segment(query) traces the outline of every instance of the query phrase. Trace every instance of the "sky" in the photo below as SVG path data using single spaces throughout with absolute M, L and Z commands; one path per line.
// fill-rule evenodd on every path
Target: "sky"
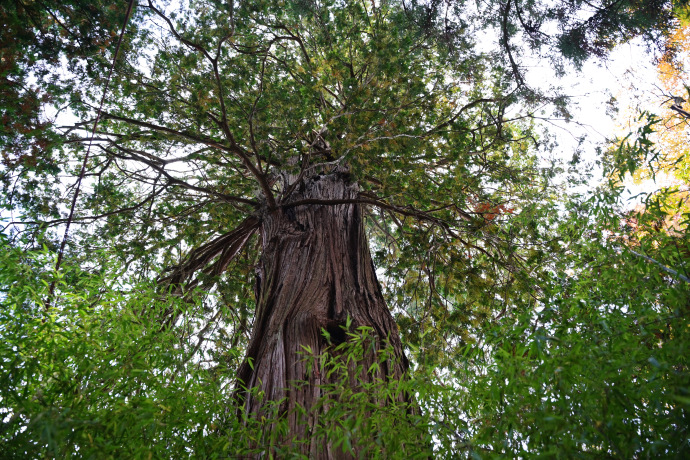
M 615 137 L 624 137 L 634 129 L 630 122 L 631 116 L 641 109 L 659 113 L 663 99 L 658 88 L 657 68 L 654 62 L 655 56 L 641 41 L 634 41 L 616 47 L 605 62 L 598 60 L 588 60 L 580 72 L 574 71 L 557 80 L 547 63 L 539 62 L 528 68 L 528 81 L 561 86 L 566 94 L 573 96 L 570 107 L 573 117 L 571 121 L 553 120 L 549 122 L 551 134 L 557 135 L 559 147 L 554 154 L 563 160 L 569 160 L 578 145 L 578 137 L 586 137 L 580 148 L 582 161 L 594 165 L 599 156 L 596 147 L 604 147 Z M 624 206 L 630 210 L 642 201 L 644 195 L 670 183 L 668 178 L 662 175 L 655 182 L 648 180 L 637 183 L 629 178 L 623 182 L 629 202 Z M 601 169 L 595 166 L 593 177 L 589 184 L 590 190 L 603 181 Z

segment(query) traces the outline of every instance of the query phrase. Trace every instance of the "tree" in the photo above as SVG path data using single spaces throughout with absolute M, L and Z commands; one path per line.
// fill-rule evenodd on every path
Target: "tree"
M 125 11 L 114 5 L 76 0 L 57 3 L 40 1 L 6 3 L 0 7 L 0 17 L 3 27 L 3 34 L 0 40 L 0 80 L 2 91 L 0 146 L 3 150 L 2 165 L 10 168 L 19 163 L 28 168 L 55 168 L 51 157 L 42 157 L 52 152 L 51 144 L 60 143 L 60 135 L 42 112 L 47 102 L 57 107 L 64 106 L 69 102 L 72 87 L 55 69 L 64 66 L 71 71 L 75 71 L 84 57 L 97 58 L 97 52 L 111 46 L 119 24 L 123 21 Z M 94 65 L 92 61 L 89 66 L 93 71 Z
M 217 388 L 208 394 L 188 379 L 200 377 L 215 386 L 230 374 L 237 377 L 230 413 L 205 422 L 191 416 L 180 433 L 203 451 L 223 455 L 222 436 L 239 432 L 227 442 L 242 455 L 285 455 L 290 451 L 319 458 L 352 458 L 374 452 L 388 435 L 381 422 L 361 422 L 390 411 L 388 430 L 403 437 L 398 456 L 431 449 L 428 416 L 447 417 L 423 388 L 411 386 L 409 358 L 422 371 L 435 368 L 467 378 L 468 362 L 459 358 L 470 349 L 481 368 L 482 339 L 489 354 L 500 348 L 486 333 L 529 318 L 545 289 L 536 282 L 546 277 L 562 247 L 547 223 L 555 211 L 554 169 L 540 166 L 535 153 L 541 136 L 532 116 L 542 99 L 527 97 L 508 39 L 509 2 L 494 12 L 502 21 L 504 57 L 478 52 L 471 37 L 487 24 L 462 22 L 452 38 L 436 10 L 417 5 L 368 2 L 263 2 L 243 4 L 198 1 L 171 13 L 151 0 L 138 8 L 136 20 L 127 30 L 104 107 L 93 81 L 105 81 L 106 59 L 88 72 L 71 74 L 70 102 L 82 121 L 66 127 L 54 149 L 61 171 L 86 180 L 74 217 L 66 217 L 64 205 L 76 190 L 47 180 L 56 168 L 34 171 L 13 163 L 4 171 L 5 207 L 23 213 L 12 234 L 16 244 L 57 246 L 53 229 L 68 222 L 80 225 L 65 250 L 66 270 L 53 274 L 37 254 L 5 253 L 5 265 L 4 286 L 58 282 L 56 291 L 40 301 L 29 290 L 5 289 L 11 305 L 8 324 L 16 317 L 42 333 L 26 338 L 23 326 L 8 332 L 8 343 L 30 343 L 38 350 L 69 350 L 96 357 L 99 369 L 121 363 L 130 383 L 117 371 L 94 370 L 79 362 L 51 362 L 57 371 L 36 376 L 29 371 L 11 372 L 6 386 L 14 404 L 6 429 L 19 454 L 28 452 L 21 433 L 42 433 L 35 452 L 63 453 L 32 412 L 47 405 L 44 417 L 57 417 L 75 456 L 100 444 L 88 426 L 65 413 L 99 414 L 94 423 L 113 437 L 134 433 L 121 423 L 103 421 L 103 414 L 130 417 L 117 407 L 119 394 L 146 421 L 143 445 L 175 443 L 155 427 L 191 413 L 188 407 L 210 412 Z M 67 396 L 89 388 L 112 389 L 113 398 L 102 405 Z M 461 449 L 467 439 L 438 422 L 435 441 Z M 189 386 L 187 408 L 170 407 L 173 382 Z M 75 340 L 80 326 L 94 338 L 90 351 L 80 350 Z M 143 344 L 115 353 L 109 343 L 124 344 L 141 334 Z M 476 429 L 479 450 L 487 443 L 480 423 Z M 75 386 L 67 384 L 72 376 L 92 373 Z M 387 268 L 380 284 L 374 265 Z M 77 294 L 98 307 L 80 306 Z M 493 376 L 480 381 L 495 390 Z M 30 397 L 15 388 L 35 388 Z
M 624 139 L 615 141 L 617 148 L 610 155 L 609 173 L 622 180 L 628 173 L 637 184 L 645 183 L 654 189 L 630 216 L 627 223 L 639 229 L 639 234 L 655 231 L 682 233 L 688 206 L 687 184 L 688 180 L 687 148 L 686 144 L 688 121 L 684 107 L 685 102 L 687 65 L 686 52 L 689 46 L 688 37 L 687 13 L 680 9 L 678 22 L 665 39 L 664 50 L 656 61 L 657 80 L 654 84 L 655 89 L 638 95 L 635 101 L 630 101 L 628 109 L 622 117 Z M 645 210 L 651 206 L 656 210 L 643 217 Z M 631 79 L 640 78 L 635 72 L 631 72 Z

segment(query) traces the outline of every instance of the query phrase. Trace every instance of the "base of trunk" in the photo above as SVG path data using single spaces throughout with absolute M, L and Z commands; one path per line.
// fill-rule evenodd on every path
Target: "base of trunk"
M 252 420 L 268 415 L 269 408 L 278 404 L 278 414 L 287 419 L 288 431 L 285 439 L 308 439 L 318 421 L 319 413 L 325 406 L 321 400 L 324 389 L 333 384 L 341 384 L 337 375 L 327 375 L 308 357 L 342 353 L 343 347 L 336 347 L 349 337 L 347 327 L 353 332 L 363 326 L 372 332 L 371 344 L 357 361 L 350 359 L 346 366 L 351 390 L 366 383 L 401 379 L 408 368 L 396 325 L 386 305 L 378 282 L 366 239 L 359 205 L 347 200 L 356 200 L 358 193 L 358 185 L 349 182 L 346 174 L 334 173 L 329 175 L 317 175 L 303 181 L 282 206 L 264 217 L 260 230 L 263 248 L 262 259 L 258 268 L 256 292 L 257 306 L 254 327 L 248 348 L 246 361 L 239 371 L 239 394 L 245 415 Z M 314 441 L 302 444 L 297 450 L 313 458 L 350 458 L 357 455 L 333 448 L 328 440 Z M 340 200 L 341 204 L 291 204 L 308 201 L 313 202 Z M 379 352 L 383 347 L 390 351 L 389 359 L 382 359 Z M 406 396 L 398 394 L 397 399 L 403 401 Z

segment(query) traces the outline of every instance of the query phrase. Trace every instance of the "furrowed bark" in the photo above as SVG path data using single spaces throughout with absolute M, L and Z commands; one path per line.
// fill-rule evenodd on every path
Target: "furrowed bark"
M 395 322 L 384 301 L 370 254 L 362 220 L 361 206 L 355 202 L 331 205 L 316 204 L 289 206 L 290 202 L 313 199 L 320 200 L 356 199 L 358 191 L 357 183 L 349 183 L 347 174 L 333 173 L 304 179 L 293 191 L 286 203 L 266 215 L 260 226 L 263 249 L 262 259 L 258 268 L 256 291 L 257 307 L 253 332 L 248 346 L 247 359 L 239 370 L 238 393 L 245 415 L 250 418 L 261 417 L 269 402 L 281 401 L 279 414 L 287 418 L 289 437 L 308 441 L 298 447 L 307 457 L 323 459 L 356 457 L 332 446 L 328 440 L 308 439 L 318 419 L 317 403 L 322 394 L 321 385 L 332 383 L 319 369 L 308 365 L 305 350 L 317 355 L 348 339 L 344 327 L 349 316 L 351 323 L 350 331 L 364 325 L 373 329 L 377 344 L 363 361 L 349 363 L 349 380 L 353 386 L 357 381 L 372 382 L 376 379 L 401 379 L 408 367 Z M 394 351 L 394 359 L 384 363 L 378 371 L 369 373 L 366 369 L 379 358 L 375 350 L 389 345 Z M 296 407 L 301 407 L 308 416 L 300 417 Z M 263 399 L 257 397 L 253 389 L 263 392 Z M 329 333 L 331 344 L 324 336 L 322 329 Z M 364 370 L 355 375 L 357 366 Z M 298 387 L 292 382 L 303 382 Z

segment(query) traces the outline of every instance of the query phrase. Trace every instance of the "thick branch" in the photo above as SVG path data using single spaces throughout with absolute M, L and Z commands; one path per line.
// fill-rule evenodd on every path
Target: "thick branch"
M 171 274 L 159 279 L 159 283 L 172 286 L 176 290 L 180 290 L 185 282 L 193 277 L 196 272 L 203 270 L 204 274 L 211 276 L 217 276 L 221 274 L 232 260 L 237 256 L 249 239 L 259 227 L 260 221 L 256 216 L 249 216 L 232 231 L 222 235 L 192 251 L 184 262 L 170 270 Z M 186 287 L 188 289 L 192 288 L 198 284 L 198 278 Z M 217 260 L 211 264 L 215 258 Z

